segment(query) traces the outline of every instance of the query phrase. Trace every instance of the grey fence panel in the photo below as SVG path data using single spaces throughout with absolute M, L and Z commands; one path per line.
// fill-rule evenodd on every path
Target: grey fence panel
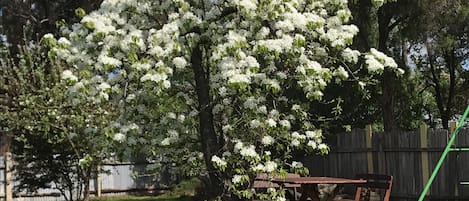
M 133 166 L 127 165 L 119 165 L 117 166 L 104 166 L 103 169 L 110 172 L 109 174 L 101 174 L 102 180 L 102 188 L 105 189 L 111 189 L 116 190 L 120 189 L 124 190 L 129 189 L 136 188 L 136 183 L 133 177 L 132 176 L 132 172 Z

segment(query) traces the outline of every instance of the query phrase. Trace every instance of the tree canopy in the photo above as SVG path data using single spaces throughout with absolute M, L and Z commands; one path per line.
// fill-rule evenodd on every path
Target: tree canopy
M 330 83 L 354 82 L 361 87 L 372 81 L 372 77 L 388 68 L 397 73 L 402 73 L 393 59 L 373 48 L 367 54 L 348 48 L 358 31 L 357 27 L 348 23 L 351 16 L 346 1 L 253 1 L 247 0 L 235 1 L 152 1 L 148 0 L 130 1 L 106 0 L 99 9 L 83 16 L 80 23 L 62 27 L 62 37 L 56 38 L 47 34 L 44 39 L 51 47 L 50 55 L 65 60 L 70 66 L 65 79 L 71 84 L 68 92 L 69 98 L 78 105 L 90 102 L 97 104 L 111 104 L 120 111 L 120 116 L 107 134 L 122 144 L 124 156 L 132 146 L 150 153 L 161 161 L 174 161 L 180 164 L 204 164 L 197 174 L 205 178 L 208 195 L 235 195 L 248 198 L 254 194 L 249 185 L 257 173 L 282 174 L 287 171 L 306 172 L 301 162 L 292 160 L 292 151 L 303 151 L 327 153 L 329 148 L 323 141 L 321 126 L 323 120 L 308 112 L 313 103 L 323 100 L 325 90 Z M 269 191 L 265 196 L 279 200 L 284 199 L 282 192 Z M 129 125 L 133 125 L 138 132 L 130 132 Z

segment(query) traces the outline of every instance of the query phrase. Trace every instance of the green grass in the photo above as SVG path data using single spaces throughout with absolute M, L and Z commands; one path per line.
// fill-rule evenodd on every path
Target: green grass
M 194 198 L 187 196 L 180 196 L 166 195 L 163 195 L 159 196 L 113 196 L 109 197 L 93 198 L 92 201 L 195 201 Z
M 194 178 L 194 179 L 185 180 L 174 186 L 171 191 L 161 195 L 157 196 L 134 196 L 130 195 L 122 196 L 113 196 L 97 198 L 92 198 L 91 201 L 196 201 L 194 197 L 196 190 L 201 184 L 200 180 Z

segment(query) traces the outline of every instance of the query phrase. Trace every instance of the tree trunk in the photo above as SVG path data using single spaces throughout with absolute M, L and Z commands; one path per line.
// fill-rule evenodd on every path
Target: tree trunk
M 369 51 L 370 47 L 374 47 L 375 45 L 374 40 L 375 42 L 374 35 L 372 32 L 372 25 L 374 22 L 371 15 L 373 7 L 370 0 L 359 0 L 358 2 L 354 1 L 349 1 L 349 7 L 354 14 L 354 18 L 352 19 L 352 23 L 356 25 L 360 30 L 358 34 L 354 39 L 353 46 L 359 50 L 364 52 Z
M 90 195 L 90 186 L 91 170 L 92 169 L 91 167 L 87 167 L 85 170 L 85 177 L 83 179 L 84 184 L 83 201 L 89 201 Z
M 212 109 L 210 91 L 209 75 L 210 73 L 208 68 L 204 68 L 202 63 L 203 55 L 200 43 L 193 48 L 191 57 L 191 61 L 196 83 L 196 89 L 198 101 L 199 119 L 199 125 L 200 141 L 208 174 L 208 177 L 206 182 L 205 191 L 210 199 L 222 194 L 223 190 L 223 185 L 222 181 L 218 176 L 211 160 L 212 156 L 216 154 L 220 150 L 220 146 L 217 140 L 217 135 L 214 128 Z
M 445 123 L 445 125 L 449 125 L 449 121 L 452 115 L 453 110 L 453 100 L 455 95 L 456 81 L 456 70 L 457 66 L 459 63 L 456 58 L 454 49 L 453 49 L 448 52 L 446 52 L 445 57 L 446 63 L 448 67 L 449 74 L 450 76 L 448 93 L 446 107 L 445 115 L 445 119 L 442 118 L 442 123 Z
M 384 130 L 387 131 L 392 131 L 398 128 L 395 118 L 396 118 L 394 109 L 395 105 L 395 88 L 396 78 L 394 73 L 386 69 L 382 76 L 381 83 L 382 91 L 382 95 L 381 99 L 382 105 L 382 110 Z M 389 25 L 392 18 L 392 14 L 388 13 L 387 3 L 378 10 L 378 28 L 379 32 L 378 45 L 378 50 L 384 53 L 388 53 L 388 49 L 387 44 L 389 37 L 390 32 Z
M 394 77 L 394 73 L 386 70 L 383 74 L 382 77 L 381 81 L 382 85 L 382 98 L 381 96 L 382 104 L 382 110 L 383 120 L 384 130 L 387 131 L 392 131 L 397 129 L 398 127 L 395 120 L 394 108 L 395 104 L 395 87 L 394 85 L 396 81 Z

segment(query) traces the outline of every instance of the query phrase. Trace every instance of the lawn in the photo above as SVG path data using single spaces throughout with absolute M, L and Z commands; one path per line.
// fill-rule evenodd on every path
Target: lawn
M 157 196 L 138 196 L 132 195 L 100 197 L 101 198 L 91 198 L 91 201 L 197 201 L 194 197 L 195 193 L 197 187 L 201 185 L 200 179 L 192 178 L 194 179 L 185 180 L 174 186 L 171 191 Z
M 96 198 L 95 200 L 93 197 L 92 201 L 195 201 L 193 197 L 185 196 L 174 196 L 166 195 L 162 195 L 160 196 L 115 196 Z

